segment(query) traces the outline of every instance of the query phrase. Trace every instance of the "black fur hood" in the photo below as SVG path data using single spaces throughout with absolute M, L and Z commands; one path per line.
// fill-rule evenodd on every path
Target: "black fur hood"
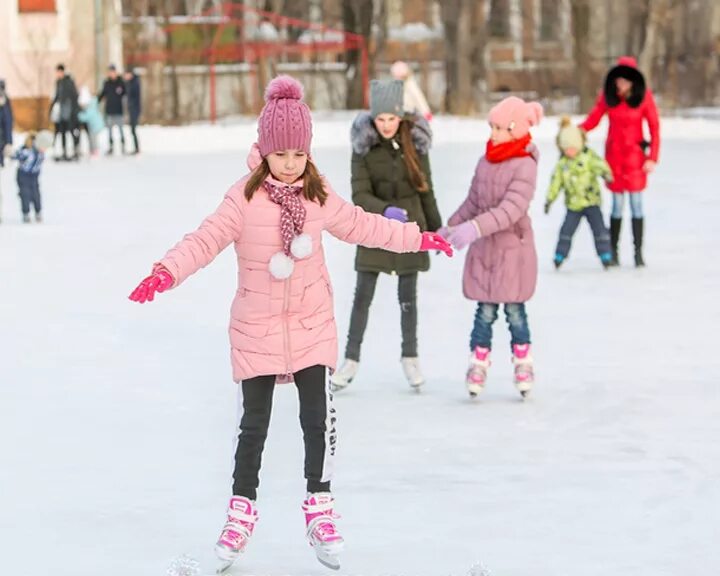
M 617 78 L 625 78 L 633 83 L 631 95 L 627 100 L 628 105 L 633 108 L 640 106 L 644 99 L 646 91 L 646 83 L 643 75 L 637 68 L 634 58 L 629 57 L 619 58 L 617 65 L 611 69 L 606 76 L 604 90 L 605 99 L 609 107 L 616 107 L 621 101 L 617 94 L 615 83 Z

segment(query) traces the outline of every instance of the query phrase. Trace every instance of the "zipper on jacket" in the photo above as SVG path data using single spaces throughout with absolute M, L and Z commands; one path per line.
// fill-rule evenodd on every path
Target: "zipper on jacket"
M 290 278 L 285 280 L 282 317 L 283 317 L 284 346 L 284 350 L 286 366 L 286 375 L 292 377 L 291 354 L 289 320 L 288 314 L 290 294 Z

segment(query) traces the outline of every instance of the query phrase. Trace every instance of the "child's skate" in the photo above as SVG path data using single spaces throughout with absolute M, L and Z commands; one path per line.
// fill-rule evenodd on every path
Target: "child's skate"
M 353 380 L 359 368 L 359 362 L 346 358 L 341 367 L 332 374 L 330 378 L 330 387 L 332 391 L 338 391 L 347 387 Z
M 485 385 L 487 374 L 487 370 L 490 365 L 490 349 L 477 346 L 470 356 L 470 362 L 466 376 L 466 386 L 471 397 L 476 397 L 479 393 L 483 391 Z
M 534 383 L 533 359 L 530 353 L 530 344 L 514 344 L 513 348 L 514 382 L 524 399 L 530 391 Z
M 334 497 L 328 492 L 308 494 L 307 498 L 303 503 L 302 508 L 305 514 L 307 538 L 314 549 L 319 562 L 330 569 L 338 570 L 340 566 L 338 556 L 344 546 L 344 541 L 338 532 L 334 520 L 338 517 L 333 513 Z
M 233 496 L 230 501 L 227 513 L 227 520 L 215 547 L 215 552 L 221 563 L 216 573 L 222 573 L 231 566 L 240 553 L 244 552 L 253 531 L 254 526 L 258 519 L 258 513 L 253 501 L 243 496 Z

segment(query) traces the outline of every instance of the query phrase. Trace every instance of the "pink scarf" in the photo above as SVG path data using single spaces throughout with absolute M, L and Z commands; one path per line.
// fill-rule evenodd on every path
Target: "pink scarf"
M 300 196 L 303 190 L 303 186 L 289 185 L 266 180 L 264 184 L 269 196 L 272 201 L 281 206 L 281 235 L 283 242 L 283 250 L 285 254 L 289 256 L 291 251 L 290 249 L 293 239 L 298 235 L 302 233 L 306 216 L 306 209 Z

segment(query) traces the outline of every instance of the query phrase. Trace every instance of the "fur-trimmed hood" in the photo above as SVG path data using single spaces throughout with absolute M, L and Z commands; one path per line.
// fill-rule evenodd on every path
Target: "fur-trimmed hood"
M 380 143 L 381 137 L 375 128 L 372 116 L 369 112 L 363 111 L 357 116 L 352 125 L 351 130 L 351 140 L 353 151 L 362 156 L 367 155 L 371 148 Z M 428 122 L 420 116 L 415 115 L 403 117 L 403 121 L 412 123 L 411 135 L 416 149 L 419 154 L 424 155 L 428 153 L 432 143 L 432 131 Z
M 618 105 L 620 101 L 615 84 L 616 78 L 625 78 L 633 83 L 632 91 L 630 96 L 627 100 L 627 104 L 632 108 L 636 108 L 641 104 L 645 97 L 646 89 L 646 83 L 643 74 L 638 70 L 635 58 L 626 56 L 619 58 L 616 66 L 611 69 L 606 76 L 604 90 L 605 99 L 609 107 L 614 107 Z

